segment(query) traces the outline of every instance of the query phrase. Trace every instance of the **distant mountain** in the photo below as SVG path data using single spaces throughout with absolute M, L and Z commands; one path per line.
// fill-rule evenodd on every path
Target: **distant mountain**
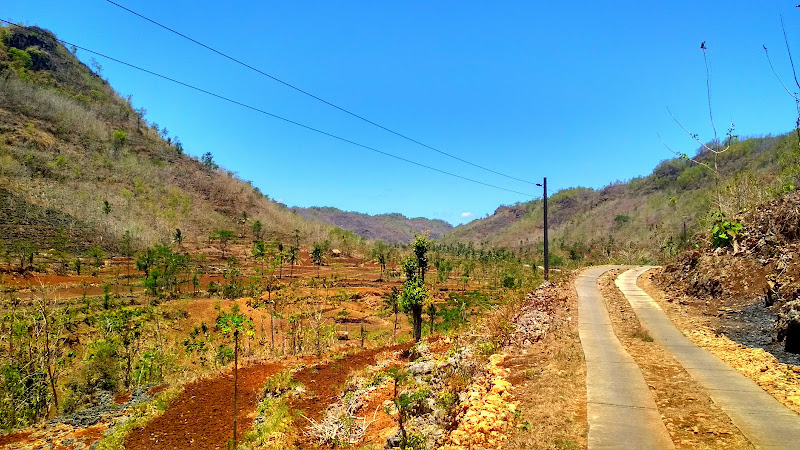
M 294 207 L 290 209 L 305 219 L 319 221 L 352 231 L 365 239 L 380 240 L 389 243 L 409 243 L 415 236 L 429 230 L 432 239 L 437 239 L 453 229 L 452 225 L 442 220 L 422 218 L 408 218 L 399 213 L 372 215 L 346 211 L 330 207 L 314 207 L 306 208 Z

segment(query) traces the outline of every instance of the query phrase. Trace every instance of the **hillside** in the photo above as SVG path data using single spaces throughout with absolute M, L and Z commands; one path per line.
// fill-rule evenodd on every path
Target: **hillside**
M 453 229 L 452 225 L 444 221 L 424 218 L 408 218 L 401 214 L 386 214 L 370 215 L 356 212 L 344 211 L 336 208 L 326 207 L 316 207 L 304 208 L 294 207 L 290 209 L 305 219 L 319 221 L 351 231 L 366 239 L 373 240 L 381 240 L 388 243 L 407 243 L 413 240 L 414 236 L 429 231 L 431 239 L 437 239 Z
M 170 242 L 176 229 L 180 229 L 186 243 L 202 242 L 216 229 L 230 229 L 240 236 L 248 235 L 255 220 L 262 222 L 266 238 L 288 239 L 298 228 L 305 243 L 328 238 L 331 227 L 322 223 L 306 221 L 262 193 L 248 182 L 217 166 L 210 154 L 201 160 L 186 154 L 178 138 L 168 135 L 167 129 L 144 119 L 142 109 L 134 109 L 130 96 L 123 98 L 102 78 L 80 61 L 48 31 L 40 28 L 11 26 L 0 29 L 0 202 L 0 235 L 5 243 L 0 248 L 12 252 L 21 246 L 81 252 L 96 245 L 111 250 L 125 242 L 139 248 L 162 242 Z
M 763 202 L 792 190 L 797 182 L 797 136 L 791 135 L 751 138 L 733 143 L 728 151 L 717 157 L 719 177 L 710 169 L 682 158 L 663 161 L 649 175 L 621 183 L 615 183 L 598 190 L 587 188 L 571 188 L 553 194 L 548 200 L 552 260 L 557 264 L 588 258 L 595 261 L 615 261 L 625 263 L 658 262 L 668 260 L 687 244 L 694 233 L 710 229 L 710 211 L 721 211 L 730 217 Z M 541 258 L 543 233 L 542 200 L 499 207 L 491 216 L 457 227 L 441 240 L 448 244 L 481 244 L 497 247 L 505 247 Z M 713 155 L 699 151 L 695 159 L 713 166 Z
M 800 284 L 798 280 L 800 269 L 798 238 L 800 234 L 800 192 L 793 192 L 783 197 L 765 203 L 740 216 L 737 221 L 721 228 L 725 231 L 733 230 L 732 239 L 698 240 L 696 247 L 686 251 L 663 269 L 656 281 L 685 307 L 695 309 L 712 318 L 712 324 L 717 331 L 744 345 L 763 348 L 783 362 L 798 365 L 800 361 Z M 738 223 L 742 229 L 734 231 Z

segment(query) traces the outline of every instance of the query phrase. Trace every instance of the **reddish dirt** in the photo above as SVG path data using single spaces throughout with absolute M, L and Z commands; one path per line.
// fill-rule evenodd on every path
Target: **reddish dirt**
M 147 392 L 148 396 L 153 396 L 156 394 L 163 392 L 167 389 L 168 385 L 159 385 L 161 386 L 157 386 L 150 388 Z
M 129 391 L 128 393 L 118 394 L 114 399 L 115 404 L 120 405 L 126 403 L 131 399 L 132 395 Z
M 3 446 L 14 443 L 24 444 L 28 441 L 32 433 L 30 430 L 25 432 L 9 433 L 10 434 L 0 435 L 0 446 Z
M 103 434 L 108 428 L 108 424 L 99 424 L 78 431 L 70 436 L 78 440 L 90 443 L 100 440 L 103 436 Z
M 381 347 L 364 351 L 340 360 L 333 361 L 323 365 L 306 367 L 293 376 L 294 380 L 303 384 L 308 391 L 308 395 L 290 402 L 292 409 L 301 410 L 306 417 L 316 421 L 320 420 L 326 408 L 341 395 L 344 384 L 350 373 L 366 366 L 375 364 L 377 355 L 383 352 L 390 352 L 410 349 L 412 342 L 385 347 Z
M 391 381 L 385 383 L 367 398 L 368 403 L 360 411 L 358 415 L 366 417 L 367 420 L 371 422 L 366 432 L 366 437 L 358 444 L 363 448 L 379 448 L 385 445 L 386 439 L 395 434 L 397 430 L 397 422 L 396 418 L 386 413 L 382 407 L 384 402 L 393 400 L 393 384 Z
M 185 449 L 189 448 L 208 449 L 224 449 L 233 435 L 233 397 L 234 391 L 233 372 L 229 371 L 223 375 L 196 381 L 187 385 L 182 394 L 175 399 L 164 414 L 151 421 L 144 427 L 131 432 L 125 442 L 125 448 L 133 450 L 138 449 Z M 259 394 L 264 383 L 268 378 L 281 370 L 283 366 L 271 362 L 240 369 L 238 376 L 238 431 L 240 435 L 252 426 L 254 415 L 259 403 Z
M 99 278 L 88 276 L 64 276 L 41 274 L 27 274 L 23 276 L 15 274 L 7 277 L 4 281 L 6 285 L 17 286 L 32 286 L 34 287 L 42 285 L 49 286 L 63 284 L 97 283 L 101 283 L 104 281 Z

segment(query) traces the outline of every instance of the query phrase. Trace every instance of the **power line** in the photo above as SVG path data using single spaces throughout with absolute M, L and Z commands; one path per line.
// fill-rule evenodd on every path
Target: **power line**
M 525 183 L 535 185 L 536 183 L 502 173 L 469 161 L 426 144 L 394 130 L 373 121 L 367 118 L 335 104 L 290 83 L 282 80 L 238 59 L 211 47 L 178 31 L 128 8 L 111 0 L 105 0 L 109 3 L 116 6 L 153 24 L 177 35 L 227 59 L 256 72 L 277 82 L 289 88 L 301 93 L 349 115 L 397 136 L 438 153 L 472 166 L 506 178 Z
M 350 144 L 368 150 L 411 164 L 443 174 L 488 187 L 533 198 L 531 194 L 505 188 L 456 174 L 386 152 L 322 130 L 269 112 L 264 110 L 184 82 L 172 78 L 121 60 L 61 39 L 56 39 L 62 43 L 129 67 L 172 82 L 205 94 L 257 112 L 294 125 Z M 17 26 L 12 22 L 1 19 L 4 23 Z

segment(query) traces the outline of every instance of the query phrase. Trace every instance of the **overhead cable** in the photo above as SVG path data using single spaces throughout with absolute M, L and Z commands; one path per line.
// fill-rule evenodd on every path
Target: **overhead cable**
M 496 189 L 529 197 L 534 195 L 502 187 L 440 169 L 369 146 L 299 122 L 278 115 L 213 92 L 144 68 L 87 48 L 61 39 L 56 39 L 61 43 L 107 59 L 165 80 L 245 108 L 294 125 L 350 144 L 389 157 L 420 167 L 456 178 Z M 12 22 L 1 19 L 4 23 L 17 26 Z
M 506 174 L 469 161 L 426 144 L 371 120 L 363 116 L 337 105 L 314 94 L 276 77 L 238 59 L 184 34 L 151 18 L 147 17 L 142 14 L 132 10 L 112 0 L 105 0 L 109 3 L 118 7 L 151 23 L 198 45 L 225 58 L 275 81 L 289 88 L 301 93 L 340 111 L 404 139 L 448 157 L 477 168 L 503 177 L 528 184 L 535 185 L 536 183 Z

